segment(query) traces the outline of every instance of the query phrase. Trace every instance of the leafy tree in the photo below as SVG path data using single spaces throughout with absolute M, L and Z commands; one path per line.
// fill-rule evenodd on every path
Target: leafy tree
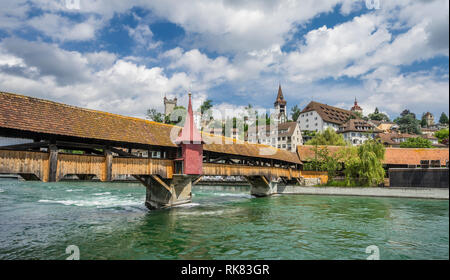
M 301 111 L 299 107 L 296 104 L 295 106 L 291 108 L 292 115 L 292 119 L 293 121 L 297 121 L 299 116 L 300 116 Z
M 443 143 L 445 139 L 446 140 L 448 141 L 446 141 L 448 144 L 449 134 L 449 130 L 447 127 L 446 129 L 442 129 L 434 133 L 434 136 L 438 138 L 439 139 L 439 143 Z
M 185 107 L 183 106 L 176 106 L 171 114 L 167 116 L 165 116 L 165 123 L 170 124 L 184 125 L 184 121 L 187 114 L 187 111 Z
M 440 117 L 439 122 L 439 123 L 445 125 L 445 124 L 449 124 L 449 119 L 447 115 L 443 112 L 442 113 Z
M 405 109 L 405 111 L 404 109 L 400 115 L 402 117 L 409 115 L 412 115 L 414 119 L 416 119 L 416 115 L 413 113 L 409 111 L 411 110 Z
M 415 137 L 413 138 L 408 138 L 406 141 L 401 143 L 400 146 L 402 148 L 431 148 L 433 147 L 431 141 L 427 139 L 420 137 Z
M 389 122 L 390 120 L 388 116 L 386 114 L 380 113 L 378 108 L 375 108 L 375 109 L 374 113 L 369 114 L 368 117 L 371 120 L 380 121 L 384 121 Z
M 156 122 L 158 122 L 162 123 L 164 119 L 164 115 L 156 110 L 157 109 L 148 109 L 147 111 L 146 118 Z
M 415 114 L 410 112 L 410 111 L 406 109 L 399 115 L 401 116 L 397 118 L 393 121 L 399 126 L 399 130 L 403 133 L 421 134 L 420 123 L 420 121 L 416 119 L 416 118 Z
M 427 124 L 427 120 L 425 118 L 425 114 L 422 115 L 421 123 L 421 127 L 424 127 L 422 128 L 429 126 Z
M 339 153 L 330 153 L 327 147 L 321 147 L 315 146 L 315 151 L 314 149 L 315 154 L 314 158 L 308 160 L 308 165 L 304 166 L 305 170 L 326 171 L 328 172 L 329 183 L 331 182 L 336 175 L 337 171 L 342 168 L 342 162 L 341 157 Z
M 200 111 L 202 115 L 203 114 L 209 110 L 213 107 L 212 102 L 212 100 L 208 99 L 209 100 L 205 100 L 200 107 Z
M 379 141 L 373 140 L 368 140 L 358 147 L 354 147 L 346 149 L 347 156 L 344 163 L 345 165 L 344 173 L 346 177 L 346 184 L 351 186 L 351 180 L 358 177 L 361 183 L 371 186 L 377 185 L 383 182 L 385 173 L 382 162 L 384 158 L 385 150 L 384 146 Z
M 319 133 L 313 138 L 306 143 L 306 145 L 326 145 L 343 146 L 347 145 L 342 135 L 338 134 L 332 128 L 328 128 L 324 131 Z

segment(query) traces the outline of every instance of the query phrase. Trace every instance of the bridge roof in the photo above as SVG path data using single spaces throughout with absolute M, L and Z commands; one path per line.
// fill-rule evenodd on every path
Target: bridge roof
M 0 128 L 3 128 L 47 135 L 74 137 L 102 141 L 137 144 L 166 147 L 176 147 L 175 143 L 171 140 L 170 135 L 178 135 L 180 127 L 159 123 L 138 118 L 123 116 L 115 114 L 72 106 L 42 99 L 4 92 L 0 92 Z M 215 136 L 208 134 L 204 134 L 204 150 L 212 152 L 257 158 L 271 159 L 301 164 L 297 154 L 264 145 L 245 143 L 221 136 Z

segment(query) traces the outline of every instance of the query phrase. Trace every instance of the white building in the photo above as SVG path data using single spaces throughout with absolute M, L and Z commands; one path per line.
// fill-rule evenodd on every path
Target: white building
M 338 133 L 343 135 L 344 139 L 345 140 L 353 145 L 360 145 L 368 140 L 375 139 L 382 131 L 378 129 L 368 122 L 364 120 L 360 119 L 351 119 L 339 127 Z
M 259 131 L 252 131 L 250 127 L 248 134 L 248 142 L 268 145 L 277 148 L 285 150 L 292 152 L 296 152 L 297 146 L 302 145 L 303 143 L 302 138 L 302 134 L 297 122 L 285 122 L 277 125 L 267 126 L 260 127 Z
M 311 131 L 322 132 L 330 127 L 336 131 L 338 130 L 340 125 L 344 124 L 352 115 L 356 118 L 359 118 L 351 111 L 347 110 L 312 101 L 302 110 L 297 120 L 301 131 Z

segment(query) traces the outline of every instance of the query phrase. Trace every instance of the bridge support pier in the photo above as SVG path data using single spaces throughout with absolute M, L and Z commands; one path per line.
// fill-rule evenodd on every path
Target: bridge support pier
M 278 181 L 269 180 L 264 176 L 245 176 L 246 180 L 248 181 L 251 186 L 251 195 L 257 197 L 264 197 L 269 196 L 277 192 Z
M 146 199 L 145 204 L 150 210 L 166 208 L 182 204 L 189 203 L 192 201 L 192 191 L 191 193 L 193 182 L 200 176 L 184 175 L 173 175 L 173 179 L 164 179 L 157 175 L 152 175 L 148 176 L 139 176 L 139 180 L 146 186 Z

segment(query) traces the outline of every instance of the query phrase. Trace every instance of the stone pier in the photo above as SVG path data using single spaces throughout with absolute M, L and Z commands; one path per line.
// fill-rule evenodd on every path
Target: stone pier
M 277 189 L 279 182 L 277 181 L 268 179 L 264 176 L 246 176 L 245 178 L 251 186 L 251 195 L 257 197 L 264 197 L 269 196 L 275 193 L 277 193 Z
M 198 176 L 184 175 L 173 175 L 173 179 L 164 179 L 156 175 L 141 177 L 141 181 L 146 187 L 146 198 L 145 205 L 150 209 L 159 209 L 166 208 L 182 204 L 189 203 L 192 201 L 192 185 Z

